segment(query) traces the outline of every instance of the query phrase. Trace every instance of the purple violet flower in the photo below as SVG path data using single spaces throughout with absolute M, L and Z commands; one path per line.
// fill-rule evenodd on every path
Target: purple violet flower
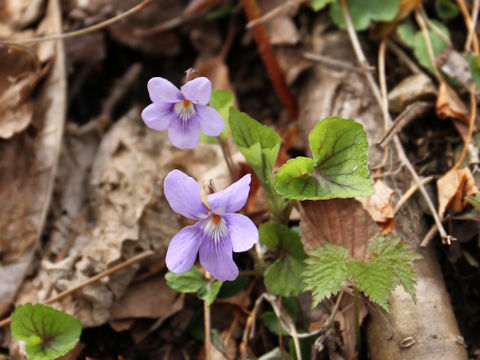
M 153 103 L 147 106 L 142 112 L 142 117 L 145 123 L 148 127 L 158 131 L 162 131 L 168 129 L 168 136 L 175 147 L 182 149 L 190 149 L 195 147 L 198 143 L 200 139 L 200 129 L 205 135 L 212 136 L 219 136 L 225 127 L 225 123 L 221 115 L 214 109 L 206 105 L 210 99 L 212 86 L 210 80 L 205 77 L 200 77 L 192 80 L 183 85 L 180 90 L 168 80 L 160 77 L 154 77 L 149 80 L 147 86 L 150 98 Z
M 237 213 L 246 203 L 250 189 L 251 175 L 247 174 L 224 190 L 216 192 L 207 196 L 209 208 L 201 202 L 200 189 L 195 180 L 178 170 L 173 170 L 166 177 L 164 183 L 164 190 L 165 196 L 171 207 L 175 212 L 191 219 L 200 220 L 193 225 L 185 227 L 174 236 L 169 245 L 166 257 L 166 264 L 169 270 L 175 273 L 182 273 L 187 271 L 194 265 L 198 252 L 201 265 L 217 279 L 223 281 L 236 279 L 238 275 L 238 266 L 234 263 L 232 252 L 243 252 L 249 250 L 258 240 L 258 231 L 254 223 L 246 216 Z

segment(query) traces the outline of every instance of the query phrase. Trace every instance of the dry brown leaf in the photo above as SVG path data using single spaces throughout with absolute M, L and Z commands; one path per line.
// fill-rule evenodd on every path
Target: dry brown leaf
M 24 130 L 31 122 L 33 118 L 33 102 L 30 95 L 41 76 L 40 64 L 35 53 L 29 48 L 17 45 L 5 44 L 0 44 L 0 132 L 0 138 L 7 139 Z
M 379 180 L 374 183 L 375 192 L 373 195 L 366 197 L 360 197 L 356 198 L 368 212 L 373 219 L 380 227 L 383 234 L 390 233 L 393 229 L 395 223 L 394 220 L 394 214 L 392 206 L 392 198 L 394 194 L 393 190 L 380 180 Z
M 447 84 L 443 81 L 440 84 L 438 92 L 438 96 L 436 104 L 436 113 L 439 118 L 444 119 L 449 118 L 453 118 L 462 122 L 468 125 L 470 121 L 467 108 L 464 103 L 459 97 L 453 88 L 452 88 Z
M 212 88 L 216 89 L 220 89 L 227 90 L 234 93 L 233 86 L 230 77 L 228 66 L 226 65 L 222 56 L 217 56 L 210 58 L 197 62 L 194 68 L 198 71 L 198 76 L 204 76 L 210 79 L 212 83 Z
M 209 360 L 216 360 L 235 359 L 237 352 L 237 346 L 236 341 L 231 335 L 228 331 L 223 331 L 219 337 L 220 342 L 223 347 L 224 351 L 220 351 L 210 342 L 210 347 L 211 359 Z
M 180 16 L 183 11 L 181 1 L 177 0 L 158 0 L 150 4 L 144 11 L 140 11 L 121 22 L 113 25 L 108 28 L 109 32 L 113 38 L 123 44 L 147 53 L 167 55 L 176 55 L 180 50 L 180 41 L 176 32 L 172 31 L 165 31 L 149 36 L 138 36 L 137 32 L 142 29 L 147 29 L 153 26 Z M 139 3 L 139 0 L 116 0 L 111 2 L 110 6 L 116 11 L 126 11 Z
M 431 79 L 426 75 L 422 73 L 419 73 L 408 76 L 399 83 L 390 91 L 388 95 L 389 109 L 395 113 L 400 113 L 409 105 L 417 101 L 430 100 L 434 100 L 437 94 L 437 90 Z
M 293 3 L 289 6 L 285 6 L 285 0 L 260 0 L 258 4 L 262 14 L 263 15 L 267 14 L 268 12 L 283 6 L 284 8 L 275 16 L 267 21 L 266 22 L 267 30 L 270 36 L 270 41 L 272 45 L 296 45 L 300 40 L 300 34 L 297 29 L 296 25 L 293 21 L 292 18 L 297 11 L 299 3 L 295 4 Z
M 341 245 L 348 249 L 351 256 L 357 259 L 365 259 L 367 251 L 367 244 L 370 239 L 378 233 L 379 229 L 376 223 L 358 201 L 354 199 L 333 199 L 321 201 L 307 201 L 301 202 L 300 211 L 300 227 L 302 235 L 302 241 L 306 251 L 313 250 L 327 242 L 336 245 Z
M 144 281 L 132 284 L 126 291 L 125 295 L 117 302 L 113 306 L 110 315 L 109 321 L 137 318 L 153 318 L 158 319 L 157 323 L 165 319 L 181 309 L 183 306 L 183 297 L 169 287 L 166 283 L 164 275 L 162 274 L 150 278 Z
M 10 140 L 0 142 L 0 196 L 2 200 L 0 211 L 0 245 L 3 255 L 0 267 L 0 278 L 2 282 L 0 289 L 0 312 L 10 305 L 29 267 L 36 249 L 36 242 L 42 231 L 50 200 L 60 149 L 66 104 L 66 77 L 65 73 L 63 47 L 61 42 L 51 42 L 51 46 L 56 48 L 55 57 L 52 68 L 33 100 L 35 111 L 32 121 L 35 131 L 19 134 Z M 45 20 L 50 24 L 49 33 L 61 33 L 61 13 L 56 0 L 49 0 Z
M 462 211 L 467 204 L 464 198 L 467 196 L 474 196 L 479 192 L 470 169 L 467 167 L 462 169 L 452 169 L 440 178 L 437 182 L 439 209 L 439 214 L 443 220 L 447 210 L 451 208 L 453 211 L 458 212 Z

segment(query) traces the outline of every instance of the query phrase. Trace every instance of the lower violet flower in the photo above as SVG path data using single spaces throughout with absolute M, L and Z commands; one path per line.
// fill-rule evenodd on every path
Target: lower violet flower
M 214 109 L 206 105 L 210 99 L 212 86 L 210 80 L 205 77 L 200 77 L 187 82 L 179 89 L 169 81 L 160 77 L 154 77 L 149 80 L 147 86 L 150 98 L 153 102 L 143 110 L 141 115 L 146 125 L 154 130 L 161 131 L 168 129 L 168 136 L 174 146 L 181 149 L 190 149 L 195 147 L 198 143 L 200 139 L 200 129 L 205 135 L 212 136 L 219 136 L 225 127 L 225 123 L 221 115 Z
M 254 223 L 246 216 L 237 213 L 246 203 L 250 189 L 251 175 L 247 174 L 224 190 L 208 195 L 208 207 L 201 202 L 200 189 L 195 180 L 178 170 L 173 170 L 166 177 L 164 183 L 164 190 L 165 196 L 171 207 L 175 212 L 191 219 L 200 220 L 193 225 L 184 228 L 174 236 L 169 245 L 166 257 L 166 264 L 169 270 L 175 273 L 182 273 L 187 271 L 194 265 L 198 252 L 201 265 L 217 279 L 223 281 L 236 279 L 238 275 L 238 266 L 234 263 L 232 252 L 243 252 L 249 250 L 258 240 L 258 231 Z

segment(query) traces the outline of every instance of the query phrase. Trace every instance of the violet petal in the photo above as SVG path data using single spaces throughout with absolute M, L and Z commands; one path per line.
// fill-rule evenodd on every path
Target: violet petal
M 204 105 L 200 105 L 196 104 L 195 107 L 196 113 L 200 126 L 201 131 L 208 136 L 219 136 L 225 128 L 225 122 L 222 116 L 214 109 L 208 106 Z
M 177 115 L 173 111 L 171 103 L 161 102 L 156 102 L 149 105 L 142 111 L 141 115 L 143 120 L 148 127 L 158 131 L 162 131 L 167 129 L 169 125 L 172 118 Z
M 197 145 L 200 140 L 200 129 L 198 121 L 195 117 L 193 117 L 184 123 L 183 120 L 179 119 L 170 123 L 168 131 L 168 136 L 174 146 L 181 149 L 192 149 Z
M 190 177 L 179 170 L 175 169 L 166 176 L 164 182 L 164 194 L 172 209 L 177 213 L 191 219 L 201 219 L 208 216 L 208 212 L 204 204 L 201 202 L 200 189 L 196 181 L 191 177 Z
M 187 82 L 187 83 L 181 87 L 181 91 L 187 100 L 191 100 L 198 103 L 203 104 L 207 104 L 210 99 L 212 86 L 210 80 L 205 77 L 200 77 Z
M 179 231 L 172 239 L 169 245 L 166 256 L 166 265 L 169 270 L 175 273 L 182 273 L 187 271 L 192 267 L 195 262 L 199 248 L 202 242 L 203 234 L 203 230 L 196 225 L 188 226 Z
M 205 237 L 200 246 L 199 255 L 201 265 L 217 279 L 221 281 L 230 281 L 235 280 L 238 276 L 238 266 L 233 262 L 232 245 L 229 237 L 227 236 L 215 241 L 210 237 Z
M 237 181 L 225 189 L 208 195 L 208 201 L 211 211 L 218 214 L 233 213 L 240 210 L 245 204 L 248 198 L 250 189 L 251 175 L 247 174 Z
M 251 249 L 258 240 L 259 237 L 257 228 L 250 218 L 241 214 L 232 213 L 221 216 L 226 222 L 230 234 L 233 250 L 235 252 L 243 252 Z
M 182 95 L 179 89 L 169 81 L 163 78 L 159 77 L 154 77 L 149 80 L 147 84 L 147 88 L 149 93 L 150 99 L 154 102 L 167 102 L 172 103 L 182 99 Z

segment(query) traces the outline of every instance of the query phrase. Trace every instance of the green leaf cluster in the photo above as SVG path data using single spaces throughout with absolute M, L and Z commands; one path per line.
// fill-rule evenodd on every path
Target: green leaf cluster
M 315 306 L 324 299 L 339 292 L 341 288 L 351 281 L 357 289 L 361 291 L 373 301 L 382 306 L 388 312 L 388 298 L 397 285 L 401 285 L 415 302 L 415 290 L 416 276 L 412 264 L 412 260 L 420 258 L 418 254 L 408 249 L 408 243 L 400 241 L 399 238 L 379 236 L 370 243 L 368 248 L 370 253 L 368 261 L 358 260 L 350 257 L 347 248 L 328 244 L 311 252 L 309 258 L 305 261 L 307 266 L 303 274 L 304 280 L 307 285 L 307 289 L 312 290 L 314 299 L 313 306 Z
M 301 274 L 305 269 L 305 263 L 302 261 L 307 258 L 302 245 L 300 237 L 296 232 L 283 225 L 271 223 L 260 225 L 259 232 L 259 236 L 261 243 L 271 250 L 279 250 L 280 254 L 279 258 L 267 269 L 264 275 L 265 286 L 274 294 L 286 297 L 291 296 L 296 296 L 305 290 L 305 284 L 302 280 Z
M 419 63 L 433 74 L 434 70 L 428 51 L 426 43 L 422 31 L 415 31 L 411 25 L 407 24 L 401 24 L 397 29 L 397 33 L 404 43 L 413 49 L 415 56 Z M 433 30 L 428 30 L 433 52 L 435 56 L 439 55 L 448 45 L 448 43 L 443 37 Z M 449 31 L 444 25 L 437 21 L 433 20 L 432 21 L 438 29 L 444 33 L 446 37 L 449 37 Z
M 324 200 L 334 198 L 347 198 L 370 195 L 374 192 L 373 181 L 369 175 L 367 164 L 367 154 L 368 146 L 367 137 L 362 125 L 350 119 L 345 119 L 338 117 L 328 117 L 318 123 L 308 136 L 313 158 L 301 157 L 291 159 L 279 169 L 274 181 L 277 192 L 287 198 L 301 200 Z
M 272 172 L 277 159 L 280 148 L 281 142 L 280 136 L 270 128 L 261 124 L 246 114 L 239 111 L 231 106 L 229 121 L 232 132 L 232 137 L 236 146 L 243 155 L 256 174 L 262 185 L 272 214 L 272 218 L 275 222 L 284 223 L 288 222 L 288 217 L 292 206 L 291 202 L 284 199 L 277 194 L 273 185 L 273 177 Z
M 168 272 L 165 276 L 167 283 L 173 290 L 184 293 L 197 293 L 198 297 L 206 302 L 209 307 L 215 300 L 219 292 L 223 282 L 216 280 L 211 280 L 205 279 L 201 271 L 197 267 L 193 266 L 189 271 L 182 273 L 178 273 Z
M 80 320 L 75 317 L 46 305 L 26 303 L 27 304 L 17 306 L 11 318 L 11 326 L 12 336 L 17 339 L 26 342 L 26 351 L 29 358 L 33 360 L 48 360 L 55 359 L 65 354 L 75 347 L 79 340 L 82 328 Z
M 367 29 L 370 25 L 371 21 L 389 21 L 394 19 L 400 8 L 400 0 L 346 0 L 347 5 L 352 22 L 355 30 L 359 31 Z M 335 24 L 342 29 L 346 29 L 346 22 L 340 5 L 338 1 L 335 1 L 330 8 L 330 15 Z

